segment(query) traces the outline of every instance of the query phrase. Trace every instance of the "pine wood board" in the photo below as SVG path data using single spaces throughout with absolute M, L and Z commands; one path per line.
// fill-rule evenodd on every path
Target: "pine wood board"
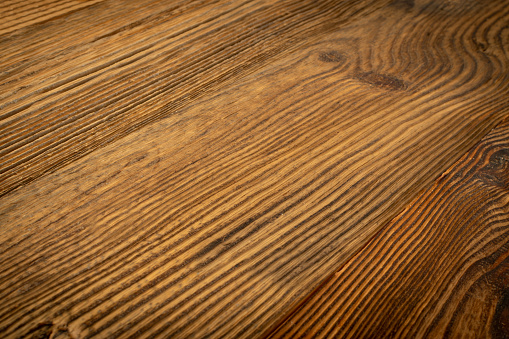
M 66 15 L 97 3 L 104 0 L 26 0 L 4 0 L 0 5 L 0 35 L 11 33 L 35 25 L 42 24 Z
M 30 135 L 32 126 L 51 126 L 53 114 L 62 114 L 72 120 L 50 137 L 55 142 L 36 157 L 28 155 L 2 181 L 3 196 L 0 200 L 0 261 L 3 268 L 0 277 L 0 330 L 9 337 L 38 333 L 54 336 L 61 333 L 75 337 L 192 336 L 231 337 L 262 336 L 342 263 L 346 262 L 414 197 L 508 115 L 508 9 L 506 1 L 472 2 L 399 1 L 372 6 L 367 2 L 315 2 L 307 26 L 298 26 L 289 36 L 262 31 L 269 47 L 280 48 L 269 57 L 258 59 L 264 48 L 253 53 L 249 46 L 234 51 L 216 68 L 201 72 L 195 54 L 165 56 L 168 64 L 147 62 L 148 69 L 136 63 L 131 74 L 192 72 L 198 82 L 175 82 L 175 78 L 163 77 L 148 87 L 113 72 L 108 75 L 112 91 L 100 76 L 91 88 L 82 79 L 93 66 L 74 55 L 78 69 L 69 68 L 71 83 L 65 93 L 57 94 L 62 78 L 49 76 L 44 84 L 34 80 L 54 67 L 33 74 L 12 71 L 6 75 L 27 83 L 27 99 L 51 92 L 45 102 L 29 104 L 30 113 L 17 112 L 5 118 L 3 128 L 26 123 L 30 128 L 15 127 Z M 119 2 L 105 1 L 45 23 L 41 30 L 28 26 L 23 32 L 55 37 L 30 50 L 34 38 L 19 31 L 1 37 L 15 55 L 33 55 L 32 67 L 59 58 L 37 59 L 38 47 L 50 48 L 60 33 L 63 46 L 83 35 L 90 43 L 81 50 L 86 61 L 95 51 L 94 34 L 82 29 L 91 15 L 108 16 L 101 6 L 115 7 Z M 144 5 L 140 11 L 114 12 L 119 23 L 101 43 L 117 52 L 117 39 L 136 39 L 137 28 L 162 16 L 161 39 L 172 29 L 164 23 L 175 19 L 185 28 L 200 9 L 183 6 L 188 2 L 176 4 L 168 18 Z M 80 111 L 74 103 L 98 100 L 109 94 L 113 106 L 96 116 L 92 108 L 90 118 L 102 121 L 96 126 L 72 117 Z M 35 152 L 46 143 L 43 135 L 26 140 L 20 155 Z M 296 3 L 283 1 L 279 12 L 267 7 L 261 22 L 295 9 Z M 256 6 L 260 3 L 217 2 L 217 15 L 228 6 Z M 210 42 L 210 34 L 201 37 L 200 52 L 222 41 Z M 136 86 L 130 97 L 115 91 L 116 86 Z M 232 21 L 228 32 L 242 31 L 241 21 Z M 236 67 L 242 67 L 250 59 L 248 70 L 223 76 Z M 136 99 L 148 93 L 156 93 L 152 102 Z M 1 97 L 24 94 L 8 92 L 6 83 Z M 113 105 L 125 99 L 128 111 Z M 11 157 L 4 157 L 4 169 L 12 166 Z M 122 40 L 126 51 L 135 46 Z M 8 132 L 3 137 L 26 137 Z M 131 15 L 136 25 L 125 24 Z M 57 108 L 59 100 L 70 103 Z M 153 7 L 162 10 L 160 1 Z
M 150 123 L 173 114 L 180 108 L 191 103 L 205 93 L 219 89 L 261 67 L 276 57 L 289 54 L 304 44 L 309 44 L 332 29 L 373 11 L 388 1 L 288 1 L 200 1 L 196 0 L 166 1 L 147 0 L 135 1 L 110 0 L 98 2 L 85 2 L 88 7 L 37 25 L 33 25 L 0 37 L 1 60 L 0 91 L 0 155 L 2 159 L 0 166 L 0 196 L 59 168 Z M 55 1 L 46 1 L 48 6 Z
M 272 334 L 272 338 L 301 338 L 306 337 L 323 338 L 416 337 L 439 338 L 506 338 L 509 333 L 509 120 L 489 133 L 479 144 L 466 154 L 396 218 L 364 248 L 342 267 Z

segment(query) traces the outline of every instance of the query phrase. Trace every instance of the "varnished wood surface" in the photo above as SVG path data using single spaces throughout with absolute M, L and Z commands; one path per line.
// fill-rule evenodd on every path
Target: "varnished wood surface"
M 378 337 L 481 338 L 506 338 L 509 334 L 509 121 L 494 130 L 441 177 L 378 235 L 343 267 L 290 317 L 271 337 L 276 338 L 314 337 L 319 338 L 343 337 L 360 338 Z
M 27 27 L 51 21 L 51 20 L 79 10 L 97 3 L 104 0 L 69 0 L 61 1 L 55 0 L 51 1 L 43 0 L 4 0 L 0 5 L 0 34 L 8 34 Z
M 305 44 L 309 44 L 332 29 L 373 11 L 387 1 L 288 1 L 199 1 L 195 0 L 165 1 L 146 0 L 138 1 L 76 1 L 90 6 L 46 22 L 0 36 L 1 61 L 0 88 L 0 155 L 2 159 L 0 166 L 0 196 L 126 135 L 150 123 L 168 116 L 207 92 L 219 89 L 260 67 L 277 56 L 287 55 Z M 24 5 L 3 25 L 13 24 L 3 29 L 16 28 L 33 8 Z M 49 7 L 58 2 L 44 0 L 39 2 Z
M 332 271 L 355 254 L 412 199 L 509 114 L 507 1 L 402 1 L 224 2 L 124 2 L 108 0 L 0 36 L 2 52 L 0 145 L 1 149 L 0 248 L 0 331 L 8 337 L 63 334 L 75 337 L 203 337 L 257 337 L 273 327 Z

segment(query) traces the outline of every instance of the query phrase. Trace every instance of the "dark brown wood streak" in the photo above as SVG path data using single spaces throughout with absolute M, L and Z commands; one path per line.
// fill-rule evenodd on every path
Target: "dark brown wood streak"
M 506 0 L 340 1 L 315 0 L 295 1 L 190 0 L 90 1 L 83 8 L 67 7 L 48 19 L 23 19 L 23 9 L 46 8 L 46 3 L 65 4 L 67 0 L 31 0 L 30 5 L 12 12 L 21 26 L 3 26 L 0 38 L 0 331 L 5 337 L 39 336 L 84 338 L 187 337 L 262 337 L 329 275 L 349 260 L 412 200 L 509 115 L 509 7 Z M 502 302 L 493 311 L 500 320 L 507 311 Z M 501 333 L 506 323 L 493 321 L 493 333 Z
M 440 337 L 505 338 L 509 335 L 509 121 L 494 130 L 460 160 L 396 218 L 359 253 L 338 271 L 301 306 L 299 310 L 291 314 L 276 332 L 272 333 L 271 338 L 329 337 L 424 337 L 435 338 Z

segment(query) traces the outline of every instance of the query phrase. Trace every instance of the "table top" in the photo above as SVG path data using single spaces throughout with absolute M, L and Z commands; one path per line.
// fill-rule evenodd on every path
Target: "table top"
M 509 112 L 509 3 L 504 0 L 455 1 L 419 0 L 270 1 L 182 0 L 8 0 L 0 4 L 0 295 L 0 332 L 6 337 L 82 338 L 87 337 L 411 337 L 464 336 L 501 338 L 509 334 L 509 223 L 508 212 Z

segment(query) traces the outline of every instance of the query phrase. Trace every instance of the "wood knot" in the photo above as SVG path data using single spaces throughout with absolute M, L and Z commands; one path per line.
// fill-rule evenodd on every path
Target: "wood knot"
M 484 166 L 480 172 L 480 176 L 484 183 L 490 185 L 499 187 L 503 189 L 509 189 L 509 149 L 500 149 L 492 154 L 490 157 L 489 162 L 486 166 Z
M 344 57 L 340 52 L 333 50 L 329 51 L 321 52 L 318 57 L 319 61 L 330 63 L 335 63 L 344 61 Z
M 354 78 L 355 78 L 363 82 L 383 89 L 390 90 L 402 90 L 407 88 L 406 84 L 401 80 L 395 77 L 388 75 L 378 73 L 372 72 L 360 72 L 355 74 Z
M 491 155 L 490 160 L 490 164 L 495 168 L 501 169 L 504 172 L 509 163 L 509 149 L 500 149 Z
M 494 317 L 491 328 L 491 332 L 492 338 L 497 339 L 509 338 L 509 289 L 507 289 L 502 292 L 502 297 L 497 304 Z

